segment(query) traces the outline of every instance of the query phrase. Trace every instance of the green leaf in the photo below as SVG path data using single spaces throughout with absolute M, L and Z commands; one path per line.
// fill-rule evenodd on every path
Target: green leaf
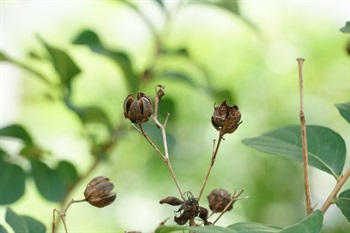
M 206 4 L 210 4 L 224 9 L 229 11 L 230 12 L 238 15 L 240 14 L 238 2 L 237 0 L 200 0 L 202 1 L 195 0 L 191 0 L 190 3 Z
M 273 232 L 277 232 L 282 229 L 281 227 L 271 226 L 257 223 L 251 222 L 244 222 L 240 223 L 236 223 L 231 225 L 226 228 L 229 229 L 229 232 L 252 232 L 256 233 Z
M 159 7 L 160 5 L 162 9 L 166 9 L 165 8 L 164 4 L 162 0 L 155 0 L 155 3 L 156 1 L 159 5 Z
M 41 80 L 45 82 L 46 84 L 51 85 L 50 81 L 42 74 L 36 70 L 34 69 L 30 66 L 24 64 L 10 57 L 4 53 L 5 52 L 0 51 L 0 61 L 3 62 L 10 62 L 27 71 L 28 71 L 33 74 Z
M 349 124 L 350 122 L 350 100 L 349 102 L 336 104 L 336 106 L 338 109 L 341 115 Z
M 24 221 L 25 220 L 28 230 L 29 233 L 44 233 L 46 232 L 46 228 L 44 224 L 29 216 L 23 216 Z
M 92 123 L 100 123 L 106 126 L 109 132 L 111 132 L 113 127 L 107 115 L 101 108 L 93 106 L 89 106 L 87 107 L 79 108 L 75 108 L 75 110 L 74 110 L 79 117 L 81 121 L 85 124 Z
M 155 233 L 163 233 L 178 232 L 178 231 L 182 232 L 188 229 L 188 227 L 180 226 L 160 226 L 156 228 Z
M 81 32 L 73 42 L 75 44 L 80 45 L 84 45 L 88 46 L 91 50 L 96 53 L 107 57 L 111 59 L 117 63 L 121 69 L 124 75 L 125 80 L 131 93 L 137 93 L 139 84 L 138 76 L 133 71 L 131 62 L 128 55 L 122 51 L 111 50 L 104 47 L 96 33 L 90 30 L 86 30 Z
M 31 217 L 27 216 L 21 216 L 16 214 L 12 209 L 8 208 L 6 210 L 6 218 L 5 216 L 6 221 L 12 228 L 15 233 L 44 233 L 46 232 L 46 228 L 44 224 L 38 221 Z M 1 229 L 0 232 L 2 232 Z M 6 232 L 6 231 L 7 230 L 3 231 Z
M 0 233 L 8 233 L 8 232 L 0 223 Z
M 5 219 L 6 221 L 11 227 L 15 233 L 29 233 L 29 230 L 25 220 L 20 216 L 15 213 L 11 208 L 7 208 L 6 210 L 6 214 Z
M 345 143 L 340 135 L 328 128 L 320 126 L 307 126 L 307 137 L 308 151 L 309 165 L 331 174 L 336 178 L 341 174 L 345 163 L 346 151 Z M 243 143 L 248 146 L 263 152 L 279 155 L 295 159 L 302 162 L 302 154 L 301 131 L 300 126 L 291 126 L 272 131 L 264 134 L 258 137 L 241 140 Z
M 350 33 L 350 21 L 347 21 L 345 26 L 340 29 L 341 32 L 346 33 Z
M 350 189 L 343 191 L 338 197 L 333 199 L 338 208 L 339 208 L 348 221 L 350 222 Z
M 0 194 L 0 205 L 6 205 L 11 204 L 15 202 L 21 197 L 23 196 L 25 189 L 25 183 L 26 175 L 22 168 L 20 166 L 6 162 L 1 160 L 0 163 L 1 170 L 0 177 L 0 188 L 7 191 L 1 191 Z
M 25 144 L 33 144 L 33 141 L 30 135 L 24 127 L 18 124 L 11 124 L 13 125 L 6 126 L 0 129 L 0 136 L 9 137 L 11 137 L 23 140 Z
M 33 160 L 31 161 L 32 169 L 32 175 L 37 188 L 40 194 L 46 199 L 53 202 L 58 202 L 62 201 L 64 197 L 67 190 L 66 189 L 64 184 L 64 180 L 63 180 L 59 171 L 50 168 L 45 164 L 42 162 L 38 160 Z
M 44 40 L 40 39 L 43 44 L 50 55 L 52 59 L 52 63 L 54 67 L 60 78 L 61 84 L 65 87 L 70 91 L 73 78 L 78 74 L 81 72 L 80 68 L 76 65 L 72 58 L 65 52 L 62 50 L 49 45 Z
M 297 223 L 283 229 L 284 230 L 279 231 L 279 233 L 296 233 L 294 232 L 303 233 L 317 233 L 321 232 L 322 229 L 323 217 L 321 210 L 316 210 L 310 215 L 306 218 Z
M 62 180 L 64 187 L 65 191 L 68 191 L 78 178 L 78 174 L 76 169 L 74 165 L 67 161 L 60 161 L 56 170 L 57 170 Z

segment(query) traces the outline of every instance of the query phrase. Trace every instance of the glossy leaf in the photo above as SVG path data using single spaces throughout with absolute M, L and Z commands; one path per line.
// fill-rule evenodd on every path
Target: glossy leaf
M 340 29 L 341 32 L 346 33 L 350 33 L 350 21 L 347 21 L 345 26 Z
M 232 13 L 239 15 L 239 8 L 238 1 L 236 0 L 200 0 L 202 1 L 194 0 L 189 1 L 192 3 L 201 4 L 210 4 L 224 9 L 227 10 Z
M 86 30 L 81 32 L 73 42 L 74 44 L 81 45 L 85 45 L 89 47 L 93 52 L 103 55 L 111 59 L 117 63 L 121 69 L 124 75 L 127 84 L 129 88 L 129 92 L 136 93 L 138 90 L 139 81 L 137 76 L 133 71 L 131 62 L 128 55 L 124 52 L 115 50 L 108 49 L 104 47 L 96 33 L 90 30 Z
M 23 140 L 25 144 L 32 144 L 33 142 L 33 141 L 30 135 L 24 127 L 18 124 L 11 124 L 13 125 L 6 126 L 0 129 L 0 136 L 9 137 L 15 138 Z
M 7 208 L 6 211 L 5 219 L 6 221 L 11 227 L 15 233 L 29 233 L 29 229 L 28 228 L 25 220 L 20 216 L 15 213 L 11 208 Z
M 63 182 L 59 175 L 59 174 L 42 162 L 38 160 L 33 160 L 32 162 L 31 160 L 32 170 L 32 175 L 37 188 L 40 194 L 46 199 L 50 201 L 56 202 L 60 202 L 64 197 L 65 193 Z
M 11 204 L 15 202 L 21 197 L 23 196 L 25 189 L 25 183 L 26 175 L 24 171 L 20 166 L 6 162 L 1 160 L 0 163 L 1 170 L 0 177 L 0 186 L 2 191 L 0 193 L 0 205 L 6 205 Z
M 62 50 L 49 45 L 41 39 L 40 39 L 43 44 L 50 55 L 52 60 L 52 63 L 56 71 L 60 78 L 61 84 L 69 90 L 71 90 L 71 86 L 73 78 L 82 71 L 80 69 L 73 60 L 66 52 Z
M 16 214 L 12 209 L 8 208 L 6 210 L 6 215 L 5 219 L 6 221 L 11 227 L 15 233 L 44 233 L 46 232 L 46 228 L 44 224 L 38 221 L 31 217 L 27 216 L 21 216 Z
M 345 103 L 336 104 L 336 106 L 338 109 L 341 115 L 349 124 L 350 122 L 350 101 Z
M 338 197 L 333 199 L 338 208 L 340 209 L 343 214 L 347 219 L 350 223 L 350 189 L 346 190 L 341 193 L 340 193 Z
M 337 178 L 342 172 L 345 163 L 346 151 L 345 143 L 341 136 L 337 133 L 328 128 L 320 126 L 307 126 L 307 135 L 308 151 L 309 165 L 326 172 Z M 300 126 L 291 126 L 289 127 L 282 128 L 269 132 L 257 137 L 242 140 L 243 143 L 248 146 L 263 152 L 279 155 L 295 159 L 302 162 L 302 154 L 301 131 Z

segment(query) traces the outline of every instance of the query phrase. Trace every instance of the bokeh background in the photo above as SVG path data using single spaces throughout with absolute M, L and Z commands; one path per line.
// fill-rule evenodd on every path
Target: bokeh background
M 307 124 L 327 126 L 344 137 L 348 149 L 350 133 L 348 126 L 333 104 L 350 101 L 350 63 L 345 48 L 349 36 L 338 31 L 350 18 L 350 3 L 346 1 L 238 1 L 239 15 L 212 4 L 204 4 L 200 1 L 163 0 L 164 7 L 154 0 L 120 1 L 7 1 L 1 0 L 1 50 L 15 58 L 40 69 L 49 74 L 55 75 L 49 65 L 40 65 L 28 56 L 28 52 L 43 53 L 43 46 L 38 40 L 38 35 L 50 44 L 68 52 L 83 71 L 73 82 L 73 101 L 78 105 L 96 105 L 104 109 L 113 123 L 123 125 L 122 136 L 107 158 L 71 193 L 71 198 L 80 199 L 86 184 L 95 175 L 106 175 L 116 185 L 117 199 L 112 205 L 102 209 L 93 208 L 85 203 L 73 205 L 66 214 L 69 232 L 121 232 L 135 230 L 151 233 L 160 222 L 170 216 L 170 224 L 176 208 L 160 205 L 159 200 L 170 195 L 179 195 L 164 162 L 123 116 L 123 102 L 129 91 L 120 67 L 107 58 L 92 52 L 85 46 L 72 45 L 72 41 L 85 29 L 95 31 L 107 48 L 127 52 L 136 73 L 142 74 L 152 65 L 154 73 L 140 80 L 140 90 L 153 97 L 155 84 L 166 85 L 166 97 L 160 108 L 163 115 L 168 110 L 171 114 L 168 126 L 170 154 L 171 160 L 182 189 L 197 195 L 210 162 L 213 141 L 218 136 L 210 121 L 213 105 L 227 99 L 229 104 L 237 104 L 241 110 L 243 123 L 234 134 L 226 136 L 204 193 L 204 198 L 213 188 L 224 188 L 232 192 L 234 188 L 245 189 L 244 194 L 250 197 L 235 204 L 235 209 L 224 215 L 217 224 L 223 226 L 242 221 L 251 221 L 286 227 L 305 217 L 305 207 L 301 164 L 278 156 L 260 153 L 242 144 L 241 139 L 257 136 L 274 129 L 299 123 L 299 95 L 296 57 L 305 57 L 304 70 L 305 108 Z M 58 159 L 72 161 L 81 175 L 87 171 L 93 159 L 81 123 L 60 101 L 49 99 L 50 90 L 31 74 L 9 63 L 1 63 L 0 91 L 1 97 L 1 127 L 15 122 L 24 125 L 42 147 L 51 152 L 48 161 Z M 29 178 L 24 196 L 10 207 L 18 213 L 32 216 L 43 222 L 50 229 L 52 209 L 60 206 L 42 198 Z M 319 209 L 335 185 L 335 180 L 327 174 L 311 168 L 312 202 Z M 336 207 L 332 206 L 325 215 L 324 232 L 349 232 L 349 223 Z M 162 48 L 171 51 L 183 51 L 185 56 L 170 53 L 156 57 L 157 44 L 154 38 L 160 38 Z M 159 135 L 154 124 L 150 122 L 144 126 L 159 146 Z M 17 146 L 3 141 L 2 146 L 15 153 Z M 99 127 L 94 127 L 97 138 L 106 136 Z M 0 207 L 0 222 L 4 223 L 5 208 Z M 208 206 L 203 197 L 201 205 Z M 1 192 L 5 192 L 7 187 L 1 187 Z M 350 167 L 348 158 L 345 167 Z

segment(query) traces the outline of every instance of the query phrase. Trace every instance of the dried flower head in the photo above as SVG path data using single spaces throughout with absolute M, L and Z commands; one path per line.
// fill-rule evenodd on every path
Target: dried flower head
M 214 104 L 214 112 L 211 121 L 214 128 L 218 130 L 221 134 L 232 133 L 235 131 L 242 122 L 241 119 L 241 114 L 237 105 L 233 105 L 232 107 L 228 105 L 227 104 L 225 99 L 220 106 L 215 106 Z
M 211 191 L 211 192 L 207 197 L 209 204 L 209 208 L 215 213 L 222 212 L 225 208 L 230 202 L 231 201 L 231 197 L 229 193 L 226 190 L 222 189 L 215 189 Z M 230 205 L 227 210 L 228 211 L 232 209 L 232 205 Z
M 139 92 L 136 99 L 135 99 L 133 94 L 129 94 L 126 98 L 124 102 L 124 114 L 125 118 L 129 119 L 132 123 L 136 123 L 139 124 L 147 122 L 152 114 L 153 111 L 152 104 L 150 97 L 141 92 Z
M 109 179 L 103 176 L 98 176 L 91 180 L 88 184 L 84 192 L 84 195 L 87 201 L 92 205 L 100 208 L 108 205 L 112 203 L 116 198 L 116 194 L 115 192 L 111 192 L 114 187 L 114 186 L 110 181 L 109 183 Z

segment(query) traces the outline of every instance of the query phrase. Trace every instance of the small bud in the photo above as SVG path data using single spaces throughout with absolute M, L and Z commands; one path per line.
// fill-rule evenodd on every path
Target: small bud
M 114 186 L 110 181 L 109 183 L 109 179 L 103 176 L 98 176 L 91 180 L 88 184 L 85 190 L 84 195 L 87 201 L 92 205 L 100 208 L 108 205 L 112 203 L 116 198 L 116 194 L 115 192 L 111 192 L 114 187 Z
M 132 123 L 136 123 L 139 124 L 147 122 L 152 114 L 153 111 L 151 98 L 140 91 L 137 95 L 137 99 L 134 99 L 134 95 L 133 94 L 129 94 L 126 98 L 124 102 L 124 114 L 125 118 L 129 119 Z
M 226 101 L 227 100 L 223 101 L 221 105 L 217 107 L 214 104 L 214 111 L 213 115 L 211 119 L 212 124 L 220 133 L 224 134 L 228 133 L 230 134 L 234 132 L 242 122 L 241 119 L 241 114 L 237 105 L 235 105 L 231 107 L 227 105 Z
M 218 189 L 215 189 L 211 191 L 211 192 L 207 197 L 209 204 L 209 208 L 215 213 L 222 212 L 229 203 L 231 201 L 231 197 L 229 193 L 226 190 L 222 189 L 216 190 Z M 226 210 L 228 211 L 232 209 L 232 205 Z

